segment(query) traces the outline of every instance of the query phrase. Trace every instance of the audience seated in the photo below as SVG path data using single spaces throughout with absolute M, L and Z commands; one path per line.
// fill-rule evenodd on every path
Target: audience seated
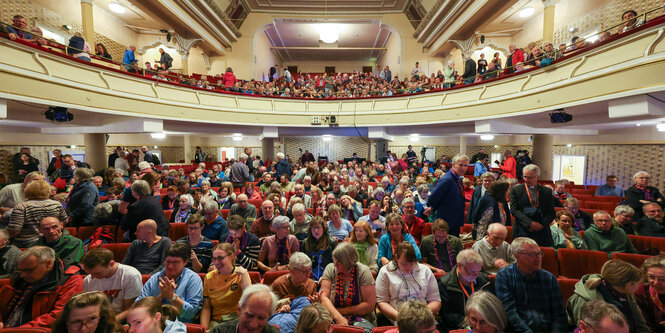
M 397 328 L 386 331 L 386 333 L 413 332 L 423 333 L 426 332 L 433 332 L 436 322 L 435 318 L 431 310 L 424 302 L 416 300 L 408 300 L 400 306 L 396 322 Z
M 137 301 L 149 296 L 155 297 L 163 304 L 169 304 L 174 306 L 181 312 L 177 319 L 183 322 L 191 322 L 201 309 L 203 301 L 203 288 L 201 278 L 191 270 L 185 267 L 191 255 L 191 251 L 186 244 L 176 243 L 167 250 L 163 264 L 164 268 L 151 276 L 149 280 L 145 283 Z
M 18 259 L 22 251 L 17 247 L 15 245 L 9 244 L 9 235 L 6 229 L 0 229 L 0 279 L 6 279 L 10 277 L 12 273 L 16 270 Z
M 188 245 L 192 252 L 186 267 L 197 273 L 208 272 L 212 259 L 212 253 L 214 245 L 210 239 L 202 235 L 202 230 L 205 223 L 204 217 L 198 214 L 194 214 L 187 220 L 187 235 L 177 240 L 176 243 L 183 243 Z
M 299 251 L 300 247 L 298 240 L 295 236 L 289 234 L 290 230 L 289 219 L 285 216 L 278 216 L 273 219 L 271 228 L 276 234 L 266 237 L 261 244 L 261 249 L 257 263 L 258 269 L 263 272 L 286 270 L 288 263 L 288 259 L 292 253 Z
M 500 300 L 495 295 L 488 291 L 481 290 L 472 294 L 467 301 L 465 307 L 465 323 L 471 327 L 473 332 L 494 333 L 499 333 L 504 332 L 508 324 L 508 320 L 502 304 Z
M 650 203 L 643 205 L 642 210 L 644 215 L 637 223 L 637 233 L 642 236 L 661 237 L 665 237 L 665 227 L 663 224 L 663 208 L 659 204 L 655 203 Z
M 11 328 L 17 327 L 34 328 L 50 328 L 71 297 L 81 291 L 83 276 L 79 274 L 80 268 L 75 265 L 69 265 L 57 257 L 53 249 L 43 246 L 34 246 L 23 251 L 19 257 L 17 268 L 9 283 L 0 289 L 0 327 Z
M 276 333 L 280 332 L 279 328 L 271 325 L 267 324 L 269 318 L 275 311 L 278 299 L 275 294 L 271 292 L 268 286 L 260 284 L 255 284 L 244 289 L 238 305 L 238 318 L 221 324 L 210 330 L 211 333 L 226 333 L 247 332 L 270 333 Z
M 271 287 L 272 290 L 279 300 L 276 312 L 287 312 L 291 311 L 290 303 L 295 299 L 299 297 L 306 297 L 311 299 L 317 295 L 317 284 L 309 277 L 312 267 L 312 261 L 308 256 L 301 252 L 295 252 L 290 256 L 288 267 L 289 273 L 281 276 L 272 282 Z
M 633 219 L 635 212 L 630 206 L 626 205 L 620 205 L 615 208 L 614 213 L 614 218 L 612 222 L 614 227 L 623 229 L 627 235 L 637 235 L 636 229 L 633 223 Z
M 575 197 L 570 197 L 565 200 L 564 205 L 564 209 L 571 213 L 574 217 L 572 224 L 573 229 L 577 231 L 583 231 L 588 229 L 593 223 L 593 219 L 590 214 L 580 210 L 579 202 Z
M 665 256 L 659 255 L 660 256 L 651 257 L 645 260 L 642 266 L 642 272 L 647 284 L 640 284 L 635 294 L 635 298 L 648 327 L 653 332 L 665 331 L 665 308 L 662 307 L 662 300 L 665 296 Z
M 290 233 L 295 236 L 301 242 L 307 237 L 308 233 L 307 231 L 309 222 L 311 221 L 312 217 L 307 211 L 304 204 L 299 202 L 294 204 L 291 208 L 291 212 L 294 218 L 290 222 Z M 290 203 L 294 202 L 293 199 Z
M 59 219 L 55 217 L 47 217 L 39 222 L 39 231 L 42 235 L 30 246 L 45 246 L 51 248 L 55 251 L 57 257 L 62 260 L 68 263 L 76 263 L 80 261 L 84 253 L 82 241 L 70 234 Z
M 589 250 L 601 251 L 608 252 L 609 255 L 614 252 L 631 253 L 637 253 L 637 251 L 626 235 L 622 228 L 613 227 L 610 214 L 604 211 L 598 211 L 593 214 L 594 224 L 584 232 L 584 240 Z
M 358 219 L 358 221 L 367 221 L 370 225 L 375 238 L 379 239 L 385 233 L 387 229 L 385 224 L 386 220 L 384 216 L 380 215 L 381 211 L 381 205 L 379 201 L 375 200 L 371 200 L 368 205 L 369 214 L 365 215 Z
M 53 324 L 51 328 L 53 332 L 66 332 L 70 333 L 81 332 L 91 332 L 120 333 L 125 331 L 116 319 L 114 310 L 112 307 L 107 294 L 100 291 L 90 291 L 88 292 L 83 292 L 72 297 L 64 306 L 61 313 Z
M 662 207 L 665 205 L 665 199 L 659 190 L 655 187 L 648 185 L 651 178 L 650 174 L 645 171 L 639 171 L 633 175 L 633 180 L 635 184 L 626 190 L 626 203 L 635 211 L 634 220 L 639 221 L 643 215 L 642 206 L 647 203 L 654 202 L 658 204 Z
M 66 222 L 68 218 L 64 208 L 59 202 L 49 199 L 51 190 L 50 185 L 44 180 L 31 181 L 26 187 L 24 191 L 25 201 L 14 206 L 9 223 L 6 229 L 14 246 L 25 248 L 39 239 L 39 222 L 45 218 L 50 216 L 55 218 L 62 222 Z
M 482 269 L 486 274 L 496 274 L 501 269 L 514 263 L 516 260 L 511 247 L 505 240 L 508 232 L 506 227 L 499 223 L 491 223 L 487 230 L 487 234 L 482 240 L 476 241 L 472 247 L 475 250 L 479 253 L 483 260 Z
M 169 223 L 185 223 L 190 215 L 194 214 L 198 211 L 194 206 L 195 202 L 193 197 L 190 193 L 180 195 L 179 200 L 179 204 L 176 208 L 175 206 L 171 216 Z
M 441 303 L 441 309 L 439 313 L 441 320 L 438 326 L 439 331 L 444 332 L 451 330 L 462 328 L 465 315 L 465 304 L 472 294 L 484 290 L 493 292 L 494 289 L 490 282 L 488 275 L 482 271 L 483 260 L 479 253 L 472 249 L 468 249 L 460 252 L 457 256 L 457 263 L 449 273 L 441 277 L 438 282 L 438 288 L 440 293 Z
M 341 241 L 349 237 L 353 231 L 353 226 L 350 221 L 342 217 L 342 210 L 335 204 L 333 204 L 328 207 L 327 212 L 330 219 L 327 224 L 328 224 L 328 231 L 331 237 L 335 238 L 337 241 Z
M 378 273 L 379 268 L 378 265 L 378 242 L 374 237 L 369 222 L 365 221 L 357 221 L 354 226 L 354 231 L 351 235 L 350 241 L 356 249 L 359 255 L 359 262 L 369 267 L 370 271 L 374 274 Z
M 139 295 L 142 288 L 142 282 L 141 273 L 134 267 L 118 263 L 113 260 L 113 252 L 104 248 L 98 247 L 85 254 L 81 260 L 80 265 L 88 275 L 83 279 L 82 292 L 88 292 L 101 291 L 110 300 L 112 309 L 118 321 L 124 321 L 127 315 L 127 311 L 130 306 Z
M 203 208 L 203 212 L 205 217 L 201 232 L 203 235 L 211 240 L 219 240 L 220 242 L 225 241 L 228 237 L 228 229 L 226 223 L 224 219 L 219 213 L 217 202 L 208 200 L 210 201 L 204 201 Z
M 328 265 L 333 262 L 333 258 L 332 253 L 337 244 L 337 240 L 331 237 L 328 232 L 328 225 L 320 216 L 315 216 L 309 223 L 307 231 L 307 236 L 303 241 L 299 250 L 308 256 L 312 262 L 312 274 L 315 280 L 319 281 Z
M 554 247 L 556 248 L 587 249 L 587 245 L 577 231 L 572 227 L 575 220 L 573 213 L 568 210 L 559 210 L 555 216 L 555 222 L 550 226 Z
M 187 332 L 187 326 L 178 320 L 181 311 L 172 305 L 164 304 L 156 297 L 148 296 L 132 304 L 128 312 L 127 321 L 129 328 L 129 332 L 147 332 L 164 333 Z
M 274 209 L 275 211 L 275 204 L 270 200 L 266 199 L 261 206 L 261 210 L 264 215 L 254 220 L 251 224 L 250 232 L 258 237 L 262 241 L 267 237 L 275 234 L 271 228 L 273 220 L 275 217 Z
M 201 313 L 201 324 L 207 329 L 211 329 L 217 326 L 218 324 L 238 318 L 238 302 L 240 301 L 243 291 L 251 285 L 250 277 L 246 269 L 240 266 L 235 265 L 236 258 L 232 244 L 227 243 L 221 243 L 214 247 L 213 256 L 213 261 L 214 269 L 207 273 L 204 280 L 203 291 L 203 303 Z
M 332 315 L 336 324 L 358 326 L 370 331 L 376 324 L 375 307 L 377 299 L 374 279 L 368 267 L 358 262 L 358 254 L 353 245 L 347 242 L 343 242 L 338 245 L 333 252 L 333 263 L 328 264 L 320 281 L 320 301 Z
M 513 240 L 511 248 L 518 262 L 502 269 L 498 272 L 495 282 L 496 294 L 504 306 L 508 320 L 508 327 L 514 331 L 525 332 L 567 332 L 566 319 L 562 295 L 557 279 L 553 274 L 542 269 L 543 252 L 534 240 L 524 237 L 520 237 Z
M 0 191 L 0 213 L 2 213 L 2 220 L 8 221 L 11 214 L 11 210 L 17 205 L 25 201 L 24 191 L 28 184 L 37 180 L 45 180 L 45 174 L 39 171 L 35 171 L 28 174 L 25 178 L 22 183 L 9 184 L 3 187 Z
M 298 318 L 295 329 L 295 333 L 325 333 L 330 332 L 330 327 L 333 322 L 332 314 L 320 303 L 312 303 L 312 304 L 304 308 L 301 312 Z
M 386 216 L 387 233 L 382 236 L 379 241 L 379 251 L 378 255 L 379 259 L 379 267 L 386 265 L 393 259 L 398 244 L 404 241 L 410 242 L 413 246 L 418 260 L 422 260 L 422 256 L 413 236 L 407 233 L 404 221 L 399 214 L 392 213 Z
M 401 207 L 403 212 L 402 219 L 404 220 L 407 232 L 413 236 L 419 247 L 423 236 L 425 222 L 420 218 L 416 216 L 416 204 L 412 198 L 404 198 L 401 203 Z
M 167 237 L 160 236 L 156 234 L 157 228 L 157 223 L 153 220 L 144 220 L 138 224 L 136 232 L 137 239 L 132 242 L 123 260 L 122 264 L 133 266 L 143 274 L 153 274 L 162 270 L 166 254 L 171 245 L 171 240 Z
M 257 261 L 259 256 L 260 246 L 260 239 L 255 235 L 246 231 L 245 222 L 242 217 L 235 215 L 231 215 L 228 220 L 227 225 L 229 229 L 229 236 L 226 240 L 226 242 L 232 244 L 234 248 L 234 253 L 237 259 L 238 264 L 248 270 L 257 270 Z
M 630 332 L 628 323 L 622 312 L 614 305 L 601 300 L 592 300 L 582 305 L 580 312 L 579 326 L 576 332 L 583 333 L 606 332 L 626 333 Z
M 236 202 L 232 206 L 229 213 L 230 216 L 237 215 L 243 218 L 247 225 L 248 229 L 251 229 L 253 222 L 257 216 L 257 211 L 256 207 L 252 204 L 248 203 L 248 198 L 246 194 L 241 194 L 237 196 Z
M 456 264 L 456 256 L 462 251 L 463 247 L 462 243 L 458 237 L 448 234 L 449 228 L 447 223 L 441 219 L 437 219 L 432 224 L 432 234 L 425 236 L 422 241 L 420 250 L 422 258 L 422 264 L 431 269 L 433 273 L 443 273 L 451 271 Z

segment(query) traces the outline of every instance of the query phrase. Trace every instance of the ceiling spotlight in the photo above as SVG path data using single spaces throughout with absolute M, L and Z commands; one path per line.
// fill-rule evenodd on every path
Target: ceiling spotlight
M 568 148 L 572 148 L 573 146 L 574 145 L 570 143 L 566 145 Z
M 334 43 L 338 41 L 339 35 L 340 30 L 342 30 L 343 25 L 339 24 L 332 24 L 326 23 L 328 24 L 318 24 L 317 28 L 320 34 L 320 40 L 325 43 Z
M 62 30 L 63 29 L 68 31 L 72 29 L 72 26 L 67 24 L 66 24 L 62 26 Z
M 658 131 L 663 132 L 665 132 L 665 123 L 659 123 L 661 124 L 657 124 L 657 127 Z
M 498 148 L 498 145 L 494 145 L 494 148 Z
M 70 145 L 70 147 L 69 145 L 70 149 L 75 149 L 76 147 L 76 145 Z
M 526 7 L 519 12 L 519 16 L 523 18 L 529 17 L 533 15 L 535 13 L 535 9 L 532 7 Z
M 643 124 L 640 123 L 636 123 L 635 126 L 639 127 Z
M 417 142 L 421 139 L 420 138 L 419 134 L 411 134 L 409 137 L 410 141 L 413 142 Z
M 126 10 L 125 7 L 118 3 L 114 2 L 112 4 L 111 2 L 108 6 L 110 10 L 116 13 L 121 14 L 125 13 Z
M 241 134 L 235 134 L 234 136 L 233 134 L 232 140 L 235 141 L 242 141 L 243 137 Z
M 322 136 L 323 140 L 324 141 L 328 142 L 332 141 L 333 137 L 332 135 L 324 135 Z
M 480 139 L 483 140 L 487 141 L 492 140 L 494 139 L 494 135 L 490 134 L 484 134 L 480 136 Z
M 154 147 L 153 145 L 153 149 L 157 149 L 159 147 L 155 145 Z
M 154 139 L 164 139 L 166 136 L 167 135 L 163 132 L 160 132 L 156 133 L 151 133 L 151 137 Z
M 571 33 L 572 33 L 576 31 L 578 29 L 574 26 L 572 26 L 567 30 Z

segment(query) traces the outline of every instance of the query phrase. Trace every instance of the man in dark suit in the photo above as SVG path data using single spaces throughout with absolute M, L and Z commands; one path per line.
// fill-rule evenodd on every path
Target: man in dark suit
M 122 152 L 122 148 L 123 147 L 119 146 L 113 151 L 113 153 L 109 155 L 108 160 L 108 167 L 115 167 L 115 162 L 119 155 L 118 154 L 121 150 Z
M 469 206 L 467 214 L 467 221 L 470 223 L 476 219 L 474 217 L 477 212 L 479 203 L 482 197 L 487 191 L 491 185 L 495 182 L 496 179 L 494 173 L 487 172 L 481 175 L 482 185 L 475 188 Z M 472 238 L 475 239 L 475 233 Z
M 554 200 L 551 189 L 538 184 L 540 172 L 540 168 L 533 163 L 524 167 L 523 172 L 524 184 L 517 185 L 512 188 L 510 192 L 510 202 L 511 212 L 515 219 L 513 229 L 513 237 L 528 237 L 537 242 L 539 246 L 546 247 L 553 247 L 553 242 L 549 226 L 555 217 Z
M 428 199 L 427 205 L 428 207 L 424 214 L 428 216 L 436 211 L 436 219 L 440 218 L 448 222 L 450 235 L 458 236 L 462 225 L 464 224 L 464 215 L 465 203 L 464 192 L 461 178 L 465 173 L 468 167 L 469 161 L 469 156 L 459 154 L 453 157 L 451 170 L 443 175 L 441 179 L 434 188 Z

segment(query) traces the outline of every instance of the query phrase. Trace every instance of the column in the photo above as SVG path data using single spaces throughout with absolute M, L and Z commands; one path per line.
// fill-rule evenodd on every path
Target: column
M 181 74 L 185 75 L 189 75 L 188 66 L 188 55 L 181 55 Z
M 465 136 L 460 136 L 460 145 L 459 154 L 464 155 L 466 154 L 467 141 Z
M 375 161 L 377 162 L 381 161 L 381 157 L 382 157 L 386 156 L 388 149 L 388 140 L 384 139 L 375 139 L 376 146 L 375 153 Z
M 92 0 L 81 0 L 81 10 L 83 31 L 82 33 L 84 38 L 90 45 L 94 52 L 95 38 L 94 26 L 93 17 L 93 7 Z
M 261 142 L 262 144 L 262 151 L 261 155 L 260 155 L 263 161 L 269 160 L 274 161 L 275 161 L 274 145 L 274 139 L 272 138 L 266 138 L 264 137 Z
M 191 155 L 192 155 L 192 149 L 190 141 L 190 135 L 185 135 L 183 136 L 183 140 L 184 158 L 185 164 L 189 164 L 193 159 Z
M 84 140 L 86 161 L 90 166 L 94 170 L 99 170 L 103 169 L 107 167 L 106 140 L 106 134 L 102 133 L 88 133 L 84 135 Z
M 543 21 L 543 41 L 548 41 L 553 42 L 554 24 L 555 4 L 555 0 L 542 0 L 544 6 Z
M 553 155 L 552 150 L 553 136 L 544 134 L 537 134 L 533 135 L 532 144 L 532 162 L 540 167 L 541 172 L 540 179 L 545 180 L 552 180 L 552 167 Z

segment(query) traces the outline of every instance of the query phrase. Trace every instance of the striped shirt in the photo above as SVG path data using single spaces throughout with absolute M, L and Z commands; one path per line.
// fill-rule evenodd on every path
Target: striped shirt
M 248 270 L 256 270 L 256 263 L 258 259 L 261 244 L 257 236 L 249 232 L 245 232 L 243 236 L 240 240 L 240 249 L 241 253 L 237 256 L 236 263 L 241 266 Z M 234 240 L 232 236 L 229 236 L 225 242 L 232 244 Z
M 43 200 L 29 200 L 15 206 L 12 212 L 9 225 L 6 229 L 20 232 L 13 238 L 13 244 L 18 247 L 27 247 L 39 239 L 40 234 L 38 229 L 39 225 L 39 221 L 47 217 L 55 217 L 63 222 L 67 221 L 68 217 L 63 207 L 59 202 L 49 199 Z

